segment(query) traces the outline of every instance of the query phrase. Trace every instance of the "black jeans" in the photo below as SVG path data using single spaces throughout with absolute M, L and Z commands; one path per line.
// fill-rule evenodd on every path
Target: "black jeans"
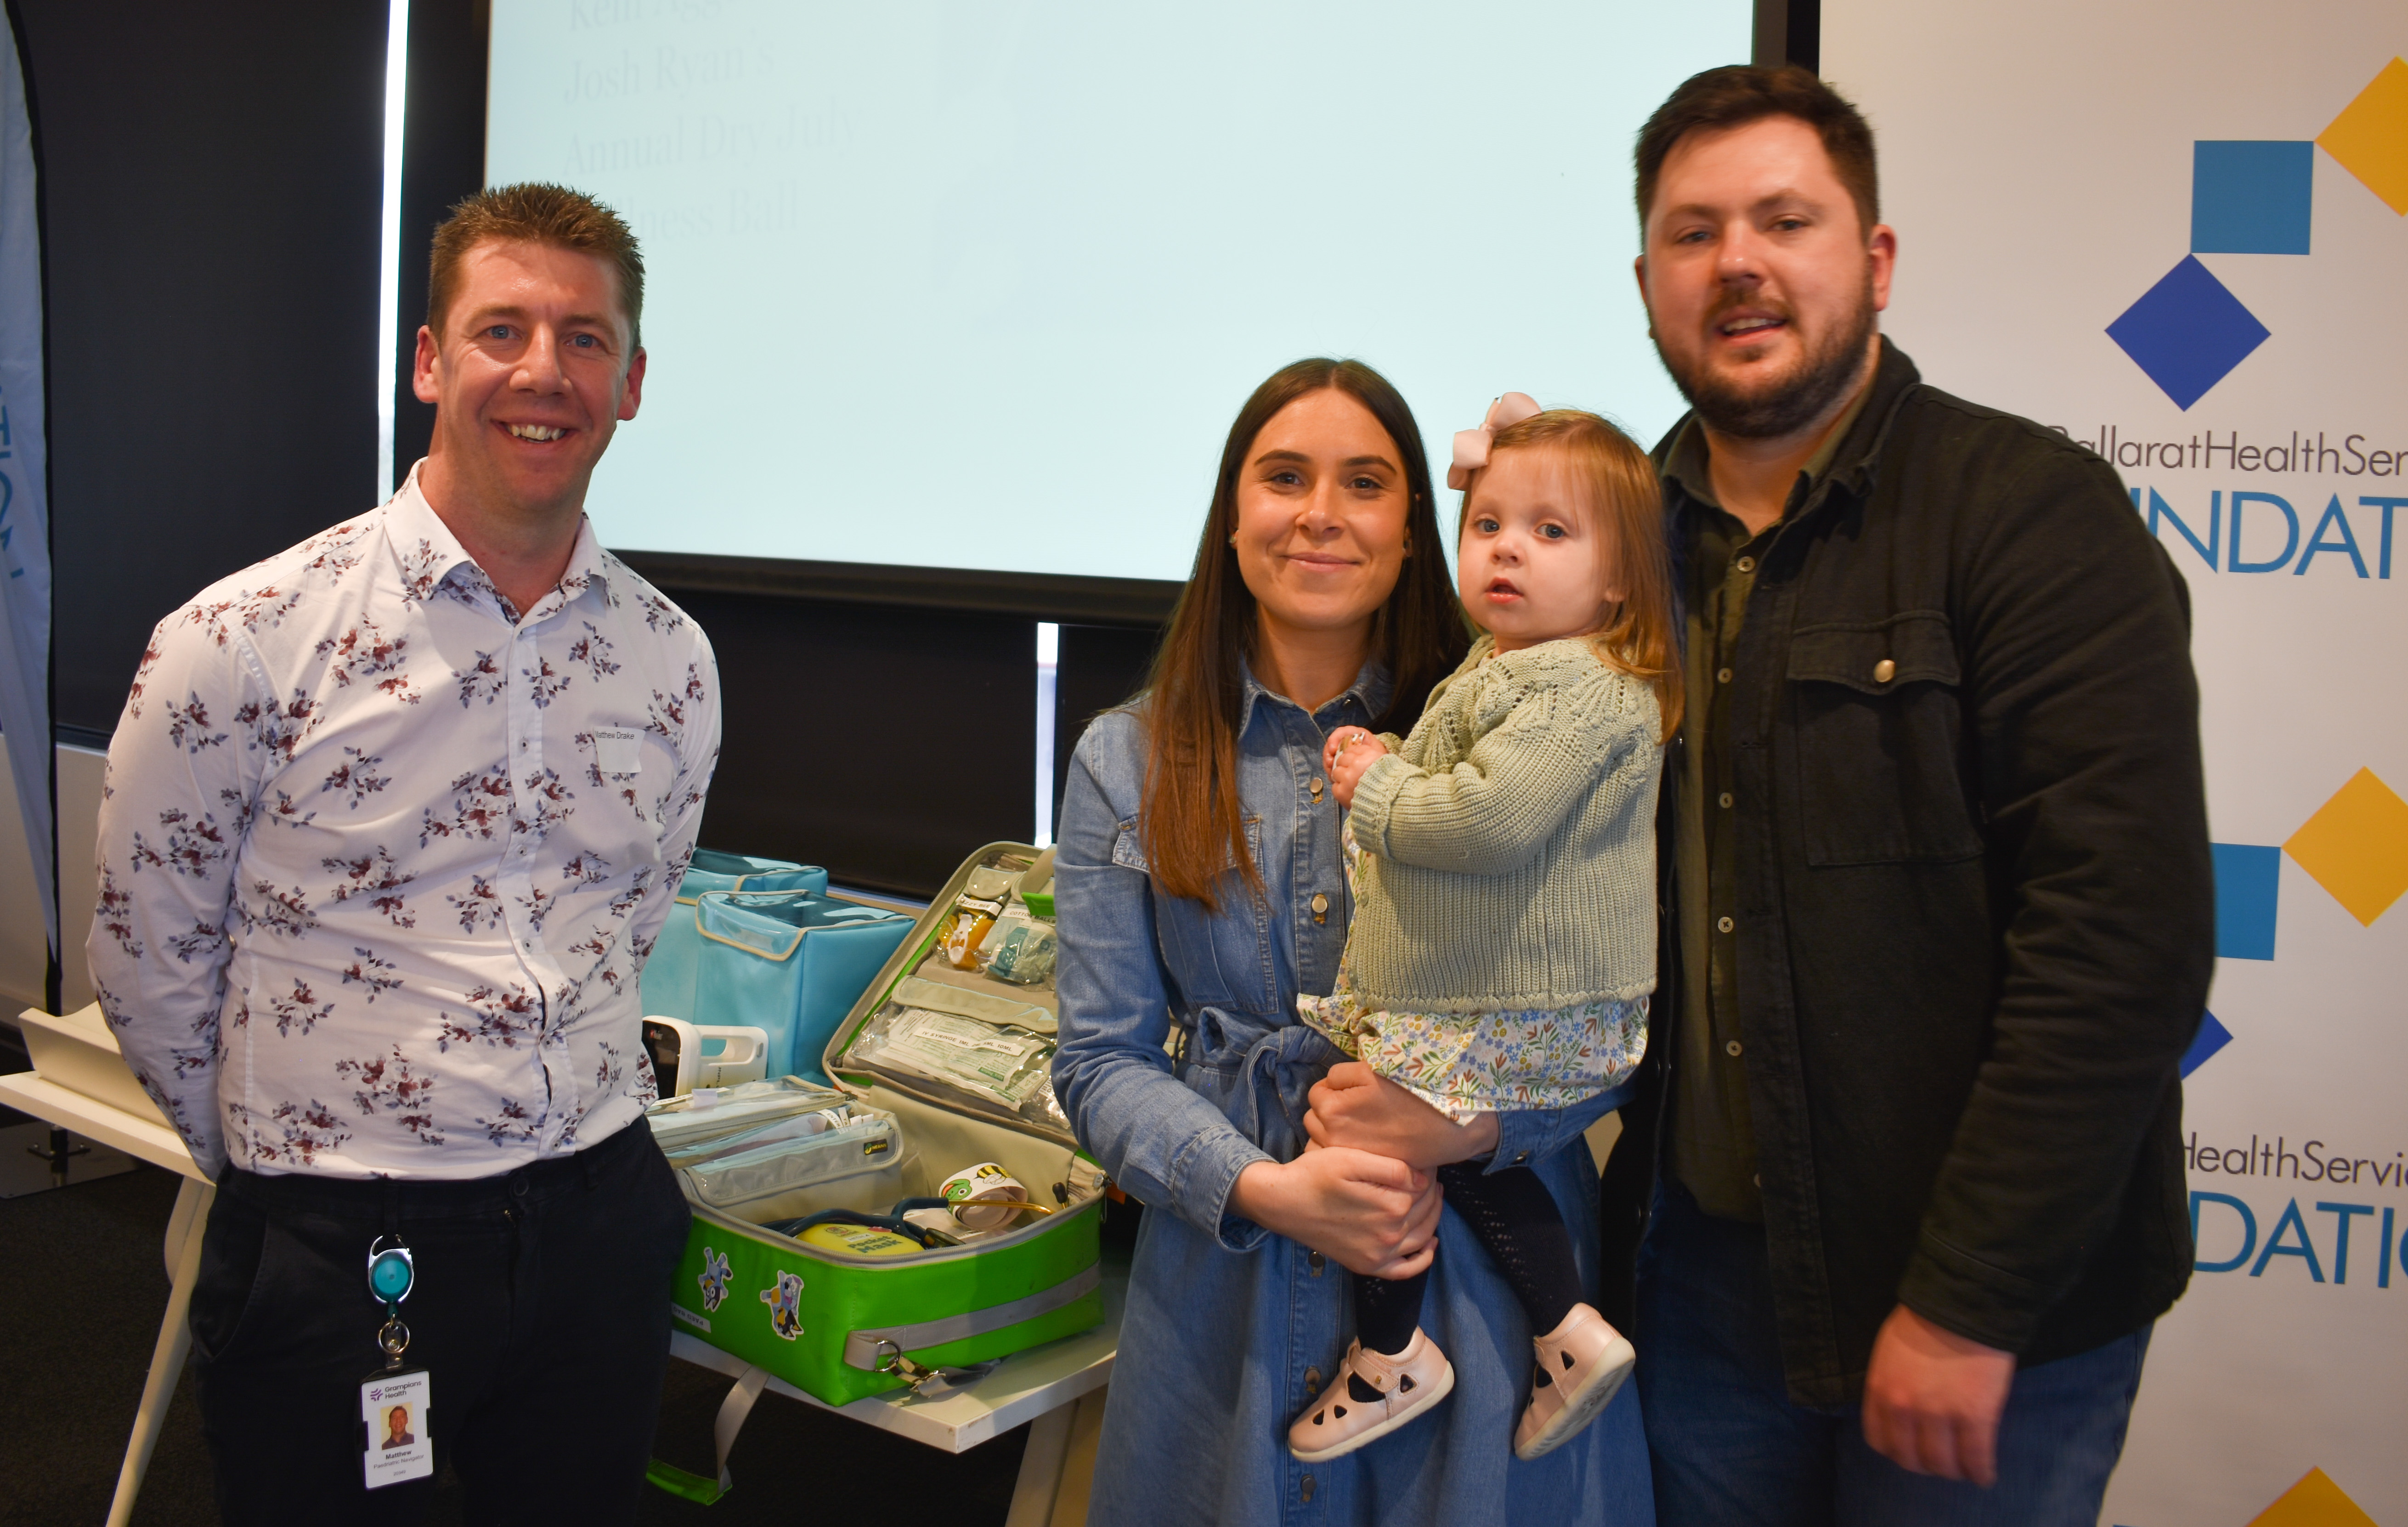
M 374 1340 L 384 1315 L 365 1282 L 368 1248 L 394 1219 L 414 1255 L 417 1279 L 401 1315 L 412 1333 L 404 1365 L 430 1372 L 428 1421 L 438 1470 L 447 1463 L 462 1481 L 470 1522 L 632 1522 L 651 1446 L 666 1358 L 670 1280 L 686 1240 L 689 1214 L 674 1177 L 646 1126 L 637 1123 L 576 1155 L 468 1182 L 400 1182 L 224 1173 L 210 1214 L 190 1313 L 204 1430 L 215 1462 L 220 1509 L 225 1523 L 416 1523 L 432 1498 L 433 1478 L 365 1491 L 359 1384 L 383 1363 Z

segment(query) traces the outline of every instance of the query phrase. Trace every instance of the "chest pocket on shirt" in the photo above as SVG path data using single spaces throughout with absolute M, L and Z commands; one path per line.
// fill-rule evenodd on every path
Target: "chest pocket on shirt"
M 624 778 L 642 773 L 642 731 L 630 727 L 616 728 L 597 726 L 593 729 L 596 767 L 605 777 Z
M 1156 886 L 1152 892 L 1159 949 L 1178 994 L 1189 1004 L 1268 1014 L 1276 1001 L 1267 908 L 1231 863 L 1222 877 L 1219 912 L 1208 912 L 1200 902 L 1165 895 Z M 1111 857 L 1114 865 L 1151 874 L 1137 818 L 1120 823 Z M 1262 844 L 1260 819 L 1249 817 L 1244 822 L 1248 849 L 1260 866 Z
M 1791 635 L 1786 674 L 1795 726 L 1795 798 L 1807 862 L 1814 866 L 1960 861 L 1983 852 L 1963 755 L 1961 675 L 1949 621 L 1942 610 L 1909 611 L 1871 625 L 1806 627 Z
M 604 853 L 615 864 L 646 863 L 657 857 L 660 831 L 681 804 L 672 798 L 679 762 L 671 744 L 660 734 L 623 720 L 592 724 L 578 735 L 576 762 L 570 784 L 578 807 L 570 824 L 579 840 Z

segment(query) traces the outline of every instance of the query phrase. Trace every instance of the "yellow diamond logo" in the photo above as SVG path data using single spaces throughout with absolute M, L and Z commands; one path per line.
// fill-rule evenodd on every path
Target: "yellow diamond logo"
M 2286 851 L 2363 925 L 2371 926 L 2408 888 L 2408 805 L 2370 770 L 2363 768 L 2329 800 L 2284 845 Z
M 2251 1522 L 2249 1527 L 2378 1527 L 2372 1519 L 2353 1502 L 2321 1469 L 2313 1469 Z
M 2316 139 L 2317 143 L 2396 212 L 2408 217 L 2408 63 L 2395 57 Z

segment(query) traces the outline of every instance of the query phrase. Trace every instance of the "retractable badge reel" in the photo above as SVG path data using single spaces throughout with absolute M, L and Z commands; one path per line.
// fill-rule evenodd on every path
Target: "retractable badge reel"
M 412 1337 L 399 1312 L 415 1282 L 414 1256 L 397 1234 L 388 1234 L 372 1241 L 367 1261 L 367 1281 L 372 1297 L 383 1306 L 385 1317 L 375 1340 L 385 1358 L 384 1365 L 361 1382 L 361 1416 L 365 1435 L 364 1468 L 366 1488 L 372 1490 L 433 1475 L 434 1463 L 427 1415 L 431 1405 L 431 1377 L 424 1368 L 404 1368 L 403 1358 Z

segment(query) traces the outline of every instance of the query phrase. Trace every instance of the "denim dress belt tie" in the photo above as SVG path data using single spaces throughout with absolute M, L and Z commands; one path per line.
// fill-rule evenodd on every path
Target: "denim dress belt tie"
M 1241 1134 L 1274 1159 L 1284 1162 L 1300 1155 L 1308 1137 L 1303 1126 L 1311 1088 L 1345 1056 L 1317 1031 L 1291 1020 L 1277 1027 L 1266 1027 L 1272 1020 L 1208 1008 L 1199 1013 L 1196 1035 L 1212 1034 L 1214 1042 L 1203 1055 L 1194 1059 L 1181 1078 L 1221 1108 Z M 1224 1057 L 1237 1056 L 1234 1067 L 1225 1065 Z

